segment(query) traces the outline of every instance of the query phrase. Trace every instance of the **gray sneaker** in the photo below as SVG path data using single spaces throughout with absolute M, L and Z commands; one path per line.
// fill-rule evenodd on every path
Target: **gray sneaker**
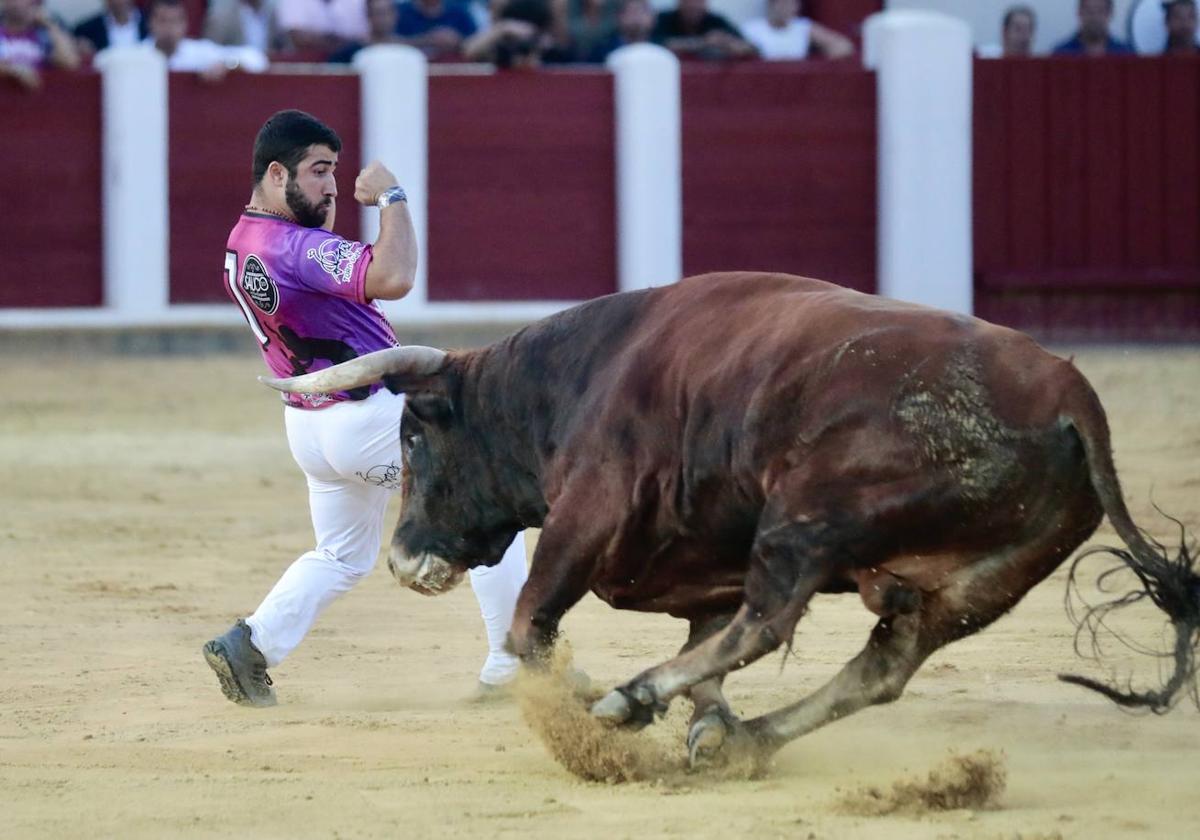
M 218 677 L 222 691 L 229 700 L 242 705 L 261 707 L 274 706 L 277 700 L 264 656 L 252 643 L 250 627 L 240 618 L 229 631 L 204 645 L 203 652 L 206 661 Z

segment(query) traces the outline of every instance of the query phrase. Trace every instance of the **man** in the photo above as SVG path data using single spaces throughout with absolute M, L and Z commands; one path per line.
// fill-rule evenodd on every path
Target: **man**
M 272 376 L 292 376 L 398 344 L 376 299 L 402 299 L 411 289 L 417 262 L 416 239 L 404 192 L 393 174 L 376 161 L 359 173 L 354 195 L 361 204 L 380 209 L 380 233 L 373 245 L 346 240 L 332 233 L 337 195 L 335 172 L 342 143 L 335 132 L 315 118 L 297 110 L 274 114 L 259 131 L 254 146 L 252 199 L 228 238 L 225 262 L 226 289 L 246 317 Z M 405 397 L 376 386 L 330 395 L 286 394 L 283 414 L 291 454 L 306 476 L 316 547 L 293 562 L 253 614 L 204 646 L 204 655 L 228 699 L 244 705 L 272 706 L 277 698 L 266 668 L 278 665 L 297 646 L 325 608 L 372 569 L 379 551 L 387 502 L 402 483 L 399 426 Z M 497 687 L 514 677 L 519 662 L 503 648 L 517 598 L 526 576 L 524 540 L 516 539 L 497 566 L 470 574 L 484 616 L 490 652 L 480 677 L 481 687 Z
M 261 72 L 268 67 L 267 57 L 257 49 L 244 46 L 224 46 L 206 39 L 190 39 L 185 37 L 188 29 L 187 11 L 182 0 L 153 0 L 149 13 L 149 35 L 145 45 L 157 48 L 166 58 L 169 71 L 196 72 L 209 81 L 219 81 L 230 71 L 239 69 L 249 72 Z
M 403 42 L 422 50 L 430 59 L 458 57 L 464 40 L 475 34 L 477 28 L 473 17 L 465 5 L 439 0 L 409 0 L 399 5 L 396 31 Z
M 800 17 L 800 0 L 768 0 L 766 17 L 747 21 L 742 28 L 747 41 L 756 47 L 760 56 L 767 60 L 802 60 L 814 55 L 832 59 L 844 58 L 854 55 L 854 47 L 849 38 L 806 17 Z
M 205 17 L 204 34 L 206 38 L 218 44 L 229 46 L 250 46 L 264 54 L 283 47 L 282 33 L 276 23 L 276 0 L 211 0 Z
M 490 26 L 474 34 L 462 44 L 462 55 L 468 60 L 494 63 L 497 67 L 507 69 L 533 69 L 544 65 L 570 62 L 573 57 L 568 48 L 558 42 L 553 31 L 554 13 L 547 0 L 502 0 L 492 6 L 494 18 Z
M 976 51 L 980 58 L 992 59 L 997 58 L 1025 58 L 1033 56 L 1033 44 L 1036 26 L 1035 12 L 1027 5 L 1017 5 L 1007 9 L 1002 19 L 1001 36 L 1001 43 L 982 45 Z
M 727 19 L 720 15 L 709 12 L 706 0 L 680 0 L 677 10 L 660 12 L 651 38 L 655 42 L 661 44 L 683 59 L 720 60 L 750 58 L 756 56 L 756 50 Z
M 300 50 L 322 52 L 328 55 L 352 43 L 364 41 L 367 36 L 366 4 L 361 0 L 278 0 L 278 23 L 291 47 Z
M 1200 52 L 1200 47 L 1197 43 L 1197 0 L 1167 0 L 1163 4 L 1168 39 L 1163 53 L 1169 55 L 1194 55 Z
M 379 44 L 400 43 L 400 39 L 396 32 L 398 9 L 394 0 L 367 0 L 367 11 L 369 31 L 367 42 L 352 42 L 331 55 L 329 61 L 335 63 L 350 63 L 358 52 L 366 46 Z
M 1129 45 L 1112 37 L 1109 30 L 1113 11 L 1113 0 L 1079 0 L 1077 10 L 1079 25 L 1078 31 L 1070 38 L 1056 46 L 1053 52 L 1057 55 L 1072 55 L 1094 57 L 1109 55 L 1129 55 L 1134 53 Z
M 612 52 L 621 47 L 633 44 L 649 42 L 656 20 L 656 16 L 648 0 L 622 0 L 618 8 L 615 31 L 607 38 L 600 41 L 587 50 L 577 53 L 578 60 L 587 63 L 603 63 Z
M 41 86 L 40 69 L 46 66 L 74 69 L 79 66 L 79 56 L 70 35 L 55 22 L 44 7 L 35 0 L 0 0 L 0 80 L 9 79 L 31 91 Z
M 88 57 L 111 46 L 136 46 L 148 35 L 147 22 L 133 0 L 105 0 L 105 11 L 84 20 L 76 26 L 73 33 L 78 47 L 81 54 Z

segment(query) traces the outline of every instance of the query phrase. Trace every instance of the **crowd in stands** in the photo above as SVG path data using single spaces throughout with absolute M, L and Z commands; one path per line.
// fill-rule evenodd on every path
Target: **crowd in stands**
M 650 0 L 489 0 L 426 0 L 103 0 L 103 10 L 70 27 L 53 9 L 57 0 L 0 0 L 0 83 L 12 82 L 31 89 L 40 86 L 40 69 L 48 67 L 71 68 L 103 60 L 103 51 L 112 46 L 139 45 L 161 51 L 172 70 L 197 72 L 214 81 L 235 70 L 257 72 L 266 68 L 270 60 L 351 62 L 359 50 L 371 44 L 407 44 L 423 51 L 430 60 L 490 62 L 500 67 L 529 67 L 553 64 L 601 64 L 617 47 L 644 42 L 661 44 L 685 60 L 707 61 L 837 59 L 852 57 L 857 47 L 849 36 L 804 17 L 801 0 L 762 0 L 761 16 L 736 23 L 709 8 L 709 0 L 677 0 L 677 6 L 657 12 Z M 1054 54 L 1096 56 L 1130 53 L 1130 46 L 1112 35 L 1113 0 L 1077 0 L 1078 30 L 1054 49 Z M 1020 4 L 1004 12 L 1000 44 L 978 50 L 982 57 L 1026 57 L 1032 55 L 1037 19 L 1034 9 Z M 1197 53 L 1197 0 L 1161 0 L 1169 53 Z

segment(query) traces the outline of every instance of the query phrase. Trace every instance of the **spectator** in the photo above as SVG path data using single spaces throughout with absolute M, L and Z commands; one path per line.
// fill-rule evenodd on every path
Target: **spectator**
M 1163 54 L 1171 55 L 1194 55 L 1200 52 L 1200 47 L 1197 43 L 1197 0 L 1166 0 L 1163 4 L 1168 40 Z
M 978 52 L 981 58 L 1021 58 L 1033 56 L 1032 48 L 1036 27 L 1036 17 L 1034 12 L 1029 6 L 1019 5 L 1008 8 L 1004 15 L 1002 25 L 1002 41 L 1000 45 L 992 45 L 980 48 Z
M 1108 55 L 1126 55 L 1134 53 L 1127 44 L 1112 37 L 1109 30 L 1113 9 L 1113 0 L 1078 0 L 1078 11 L 1079 29 L 1072 37 L 1056 46 L 1053 52 L 1057 55 L 1073 55 L 1094 57 Z
M 367 42 L 353 42 L 334 53 L 329 60 L 335 63 L 350 63 L 359 50 L 370 45 L 401 42 L 396 30 L 398 18 L 398 8 L 394 0 L 367 0 L 367 11 L 369 31 Z
M 547 0 L 509 0 L 493 6 L 494 19 L 490 27 L 475 34 L 463 44 L 463 54 L 470 61 L 489 61 L 502 68 L 534 68 L 546 63 L 560 63 L 569 61 L 571 57 L 568 51 L 558 44 L 551 30 L 553 16 Z
M 613 40 L 617 32 L 618 0 L 567 0 L 566 4 L 564 42 L 570 45 L 571 54 L 579 61 L 593 61 Z
M 278 24 L 292 49 L 323 52 L 328 55 L 354 42 L 364 42 L 368 36 L 366 4 L 363 0 L 278 0 L 277 15 Z
M 284 45 L 283 34 L 279 28 L 277 20 L 277 0 L 210 0 L 204 24 L 204 34 L 206 38 L 220 45 L 233 46 L 249 46 L 263 53 L 281 49 Z
M 608 39 L 594 45 L 589 53 L 575 53 L 576 60 L 588 63 L 603 63 L 610 53 L 621 47 L 632 44 L 649 42 L 656 20 L 656 15 L 648 0 L 621 0 L 617 11 L 616 28 L 610 35 Z
M 665 46 L 682 59 L 722 60 L 726 59 L 749 58 L 756 55 L 756 50 L 727 19 L 708 10 L 706 0 L 678 0 L 679 4 L 675 10 L 662 12 L 658 15 L 652 35 L 652 40 Z
M 149 35 L 145 44 L 157 49 L 166 57 L 169 71 L 196 72 L 209 81 L 219 81 L 230 71 L 239 69 L 251 72 L 260 72 L 266 69 L 268 63 L 265 55 L 257 49 L 245 46 L 225 46 L 206 39 L 190 39 L 185 36 L 188 30 L 188 15 L 183 0 L 152 0 L 149 12 Z
M 751 20 L 743 25 L 743 33 L 747 41 L 754 45 L 764 60 L 796 60 L 808 58 L 815 55 L 833 59 L 848 57 L 854 54 L 854 43 L 845 36 L 806 17 L 800 16 L 800 0 L 767 0 L 766 17 Z
M 133 0 L 105 0 L 105 11 L 84 20 L 76 26 L 73 32 L 80 54 L 87 57 L 111 46 L 137 46 L 148 34 L 146 20 Z
M 396 30 L 403 42 L 420 49 L 431 59 L 450 57 L 456 57 L 461 53 L 463 42 L 477 31 L 475 20 L 466 6 L 454 0 L 409 0 L 400 4 L 398 22 Z
M 79 67 L 80 58 L 70 35 L 54 21 L 46 9 L 36 0 L 0 0 L 0 78 L 9 78 L 31 91 L 41 86 L 40 69 L 48 65 L 69 69 Z

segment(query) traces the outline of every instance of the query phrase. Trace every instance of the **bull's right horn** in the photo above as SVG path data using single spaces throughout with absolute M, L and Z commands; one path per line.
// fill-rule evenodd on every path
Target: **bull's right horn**
M 413 345 L 379 350 L 321 370 L 295 377 L 283 378 L 259 377 L 260 381 L 272 388 L 283 392 L 314 394 L 344 391 L 381 381 L 384 377 L 397 375 L 417 377 L 433 375 L 440 369 L 447 356 L 445 351 L 430 347 Z

